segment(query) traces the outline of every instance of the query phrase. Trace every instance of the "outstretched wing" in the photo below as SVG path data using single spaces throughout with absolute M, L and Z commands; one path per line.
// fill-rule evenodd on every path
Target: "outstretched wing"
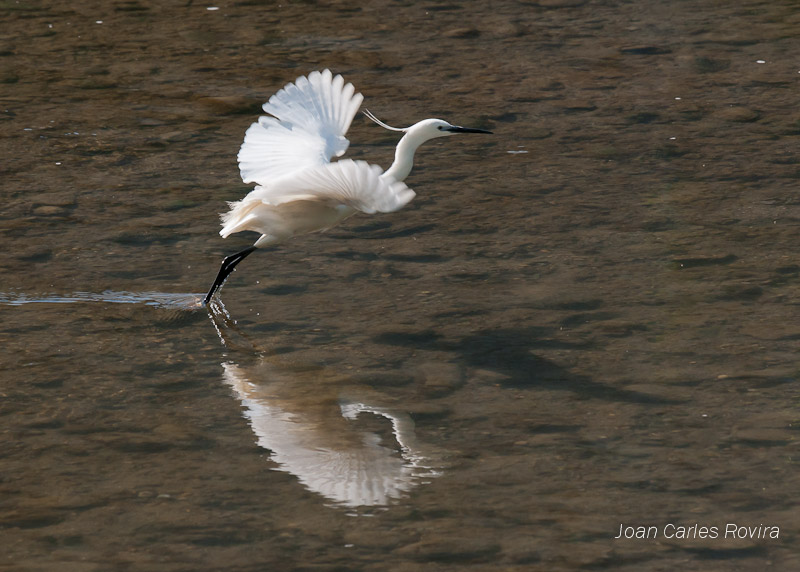
M 329 163 L 332 156 L 342 156 L 350 144 L 345 135 L 364 98 L 350 83 L 345 84 L 341 75 L 334 75 L 327 69 L 321 72 L 316 71 L 289 84 L 275 94 L 263 106 L 264 111 L 272 115 L 262 117 L 247 130 L 237 158 L 244 183 L 254 182 L 264 185 L 294 172 Z
M 257 187 L 246 199 L 257 198 L 263 202 L 275 206 L 298 200 L 309 200 L 327 203 L 332 205 L 343 204 L 368 214 L 379 212 L 392 212 L 400 209 L 414 198 L 415 192 L 402 183 L 390 178 L 381 177 L 383 172 L 380 167 L 363 162 L 346 159 L 331 163 L 327 163 L 299 171 L 277 180 L 266 187 Z

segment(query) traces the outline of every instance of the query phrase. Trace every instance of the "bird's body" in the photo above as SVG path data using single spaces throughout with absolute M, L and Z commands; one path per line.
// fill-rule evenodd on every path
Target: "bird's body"
M 347 159 L 330 162 L 332 158 L 342 156 L 350 144 L 345 135 L 364 98 L 340 77 L 325 69 L 297 79 L 272 96 L 262 109 L 273 116 L 263 116 L 247 130 L 238 158 L 242 178 L 245 183 L 256 182 L 257 186 L 242 200 L 230 204 L 231 210 L 222 215 L 222 237 L 245 230 L 260 232 L 261 236 L 254 245 L 223 260 L 222 266 L 204 301 L 208 303 L 238 263 L 257 248 L 276 244 L 294 236 L 326 230 L 356 213 L 392 212 L 405 206 L 416 194 L 403 183 L 412 168 L 414 153 L 421 144 L 433 138 L 459 133 L 488 131 L 458 127 L 438 119 L 426 119 L 406 129 L 391 128 L 366 111 L 368 117 L 385 128 L 405 132 L 396 149 L 394 164 L 385 172 L 376 165 Z

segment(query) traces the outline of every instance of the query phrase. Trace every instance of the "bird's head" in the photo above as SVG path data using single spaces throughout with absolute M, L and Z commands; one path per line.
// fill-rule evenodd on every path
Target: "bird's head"
M 405 131 L 417 133 L 424 139 L 430 139 L 464 133 L 481 133 L 490 134 L 491 131 L 480 129 L 464 127 L 453 125 L 444 120 L 432 118 L 423 120 L 408 128 Z
M 491 134 L 491 131 L 481 129 L 464 127 L 453 125 L 444 120 L 433 118 L 423 120 L 407 128 L 398 128 L 389 126 L 380 120 L 367 110 L 363 113 L 375 123 L 389 130 L 402 132 L 424 141 L 436 138 L 464 133 L 478 133 Z

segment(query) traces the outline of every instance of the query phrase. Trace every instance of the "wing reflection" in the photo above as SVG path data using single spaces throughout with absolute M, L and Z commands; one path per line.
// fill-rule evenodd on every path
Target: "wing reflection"
M 350 507 L 386 505 L 403 496 L 425 479 L 438 475 L 431 454 L 423 455 L 416 440 L 414 423 L 407 413 L 379 405 L 380 396 L 370 394 L 370 389 L 359 385 L 345 390 L 347 382 L 324 368 L 290 363 L 278 363 L 273 359 L 262 359 L 256 366 L 245 368 L 233 363 L 223 363 L 225 382 L 231 386 L 246 408 L 245 415 L 258 438 L 258 444 L 272 452 L 271 458 L 278 464 L 280 470 L 294 474 L 305 487 L 341 505 Z

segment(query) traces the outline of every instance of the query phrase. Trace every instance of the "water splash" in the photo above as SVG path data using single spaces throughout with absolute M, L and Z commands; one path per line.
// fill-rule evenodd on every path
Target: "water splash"
M 105 290 L 101 293 L 83 292 L 78 292 L 68 295 L 44 294 L 29 294 L 21 292 L 0 292 L 0 305 L 15 306 L 44 303 L 51 304 L 85 303 L 98 302 L 120 304 L 141 304 L 153 307 L 188 310 L 201 309 L 203 294 L 189 293 L 139 292 Z

